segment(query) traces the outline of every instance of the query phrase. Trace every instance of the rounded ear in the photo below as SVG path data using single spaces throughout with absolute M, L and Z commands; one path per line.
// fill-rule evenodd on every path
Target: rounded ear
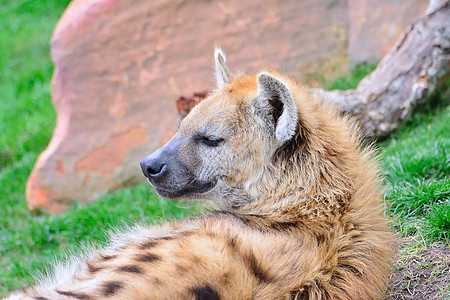
M 232 75 L 229 69 L 225 63 L 226 61 L 226 57 L 224 53 L 221 48 L 217 47 L 216 46 L 214 54 L 215 62 L 215 74 L 217 85 L 219 89 L 223 87 L 224 85 L 228 83 Z
M 257 78 L 258 92 L 258 96 L 257 98 L 260 103 L 260 107 L 266 110 L 265 115 L 272 115 L 275 129 L 275 135 L 277 140 L 284 142 L 293 138 L 297 131 L 298 115 L 298 109 L 287 84 L 280 79 L 269 73 L 262 72 L 258 74 Z

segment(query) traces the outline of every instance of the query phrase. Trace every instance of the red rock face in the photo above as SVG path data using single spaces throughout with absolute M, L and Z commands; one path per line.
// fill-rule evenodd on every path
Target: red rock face
M 204 1 L 170 0 L 151 1 L 145 0 L 73 0 L 55 29 L 51 44 L 52 58 L 56 65 L 52 86 L 52 99 L 57 112 L 57 126 L 49 146 L 40 156 L 28 181 L 26 195 L 30 209 L 43 208 L 53 213 L 62 212 L 74 199 L 86 204 L 102 194 L 119 187 L 137 183 L 143 180 L 139 166 L 140 160 L 167 140 L 177 127 L 179 118 L 175 102 L 180 96 L 214 88 L 213 63 L 213 50 L 216 45 L 222 46 L 229 58 L 229 65 L 244 71 L 257 71 L 262 67 L 278 69 L 298 77 L 305 71 L 338 71 L 347 69 L 349 59 L 348 48 L 352 58 L 358 60 L 366 58 L 377 59 L 387 50 L 403 27 L 421 13 L 425 8 L 426 1 L 409 1 L 405 11 L 398 11 L 407 5 L 392 5 L 390 0 L 352 2 L 343 0 L 327 1 L 308 0 L 300 1 Z M 381 43 L 370 38 L 379 39 L 392 32 L 389 38 Z M 362 46 L 365 52 L 359 56 L 358 51 Z
M 349 45 L 348 52 L 352 61 L 359 62 L 367 61 L 372 62 L 376 62 L 388 52 L 395 41 L 407 26 L 424 12 L 429 2 L 421 0 L 390 0 L 386 1 L 366 0 L 360 0 L 358 1 L 349 1 L 348 6 L 350 26 L 349 29 Z

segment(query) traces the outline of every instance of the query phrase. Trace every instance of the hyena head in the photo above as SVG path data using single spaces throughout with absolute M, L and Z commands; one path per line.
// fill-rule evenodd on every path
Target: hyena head
M 276 73 L 262 72 L 256 75 L 232 75 L 225 63 L 225 57 L 220 49 L 216 49 L 215 56 L 216 77 L 218 89 L 194 108 L 181 123 L 177 132 L 167 144 L 142 160 L 141 167 L 144 174 L 160 196 L 171 199 L 208 199 L 217 200 L 231 207 L 237 207 L 264 197 L 268 190 L 267 181 L 276 182 L 277 178 L 273 178 L 274 170 L 274 154 L 298 134 L 299 119 L 298 106 L 294 100 L 293 94 L 302 97 L 305 93 L 287 78 Z

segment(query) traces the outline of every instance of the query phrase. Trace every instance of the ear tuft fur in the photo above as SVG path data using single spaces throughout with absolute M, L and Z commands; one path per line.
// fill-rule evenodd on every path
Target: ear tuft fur
M 215 74 L 217 85 L 219 89 L 223 87 L 224 85 L 228 83 L 232 75 L 229 69 L 225 63 L 226 63 L 226 57 L 224 53 L 220 47 L 216 47 L 215 50 L 214 54 L 215 62 Z
M 266 101 L 268 104 L 263 106 L 270 107 L 271 111 L 278 110 L 280 109 L 277 103 L 281 103 L 281 114 L 278 118 L 274 119 L 275 123 L 275 133 L 276 139 L 282 142 L 290 140 L 296 134 L 298 119 L 298 109 L 287 84 L 280 79 L 271 74 L 264 72 L 260 72 L 257 77 L 258 89 L 258 98 L 262 101 Z

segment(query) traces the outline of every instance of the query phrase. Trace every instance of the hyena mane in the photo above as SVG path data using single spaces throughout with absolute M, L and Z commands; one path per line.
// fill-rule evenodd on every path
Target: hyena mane
M 70 267 L 60 267 L 52 280 L 44 280 L 27 289 L 13 293 L 10 299 L 318 299 L 382 299 L 388 279 L 394 241 L 385 218 L 379 169 L 372 148 L 363 146 L 358 128 L 348 117 L 340 115 L 333 106 L 321 102 L 319 98 L 287 76 L 276 72 L 266 71 L 251 75 L 233 74 L 226 65 L 223 51 L 216 49 L 215 56 L 217 89 L 187 115 L 174 136 L 168 143 L 142 160 L 141 167 L 144 174 L 160 196 L 171 199 L 206 199 L 215 201 L 217 209 L 201 216 L 157 226 L 139 226 L 113 237 L 110 245 L 74 261 Z

